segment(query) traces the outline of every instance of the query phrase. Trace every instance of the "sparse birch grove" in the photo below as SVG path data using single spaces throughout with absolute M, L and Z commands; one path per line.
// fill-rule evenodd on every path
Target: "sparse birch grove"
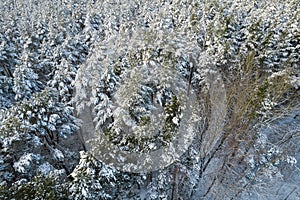
M 175 200 L 284 199 L 289 200 L 300 199 L 300 49 L 300 1 L 262 0 L 258 1 L 242 0 L 123 0 L 0 0 L 0 199 L 46 199 L 70 199 Z

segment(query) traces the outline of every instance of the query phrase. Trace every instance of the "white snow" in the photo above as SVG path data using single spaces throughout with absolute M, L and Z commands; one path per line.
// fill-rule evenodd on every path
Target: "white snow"
M 44 163 L 38 167 L 38 172 L 39 172 L 43 175 L 49 175 L 50 173 L 50 172 L 54 171 L 54 167 L 50 164 L 47 162 Z
M 60 150 L 56 149 L 54 149 L 53 153 L 55 158 L 59 161 L 63 161 L 64 160 L 64 156 L 62 152 Z
M 36 155 L 32 153 L 27 153 L 29 154 L 25 154 L 18 160 L 20 161 L 15 162 L 13 166 L 15 170 L 21 173 L 25 173 L 29 170 L 30 166 L 32 163 L 33 162 L 40 159 L 40 155 Z

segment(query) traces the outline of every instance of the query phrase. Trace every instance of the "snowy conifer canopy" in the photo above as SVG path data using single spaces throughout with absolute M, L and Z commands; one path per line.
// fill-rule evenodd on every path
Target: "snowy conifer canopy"
M 157 170 L 166 166 L 178 159 L 187 149 L 193 140 L 198 129 L 202 129 L 207 116 L 203 111 L 203 92 L 205 87 L 211 97 L 211 107 L 213 115 L 210 120 L 209 130 L 206 136 L 208 140 L 207 146 L 203 148 L 203 156 L 209 153 L 210 149 L 218 139 L 223 126 L 226 109 L 226 98 L 225 89 L 221 77 L 212 63 L 204 48 L 199 46 L 197 42 L 197 34 L 192 29 L 189 15 L 192 11 L 190 5 L 178 2 L 174 4 L 167 2 L 154 1 L 152 5 L 160 5 L 154 13 L 147 8 L 148 4 L 143 5 L 135 16 L 133 12 L 135 8 L 128 0 L 128 4 L 115 4 L 114 9 L 121 10 L 121 14 L 116 16 L 118 20 L 110 23 L 121 23 L 113 33 L 109 33 L 102 40 L 98 42 L 94 52 L 87 61 L 88 65 L 84 65 L 80 68 L 75 81 L 76 90 L 74 99 L 80 117 L 87 126 L 95 124 L 95 128 L 83 127 L 83 136 L 86 141 L 88 149 L 103 162 L 114 165 L 122 170 L 134 172 Z M 183 17 L 178 23 L 173 20 L 179 7 L 183 9 L 181 13 Z M 195 74 L 201 76 L 204 80 L 194 79 Z M 201 85 L 203 91 L 196 88 Z
M 0 199 L 127 199 L 131 200 L 182 199 L 299 199 L 300 165 L 299 121 L 300 55 L 300 0 L 287 1 L 271 0 L 252 1 L 248 0 L 151 0 L 0 0 Z

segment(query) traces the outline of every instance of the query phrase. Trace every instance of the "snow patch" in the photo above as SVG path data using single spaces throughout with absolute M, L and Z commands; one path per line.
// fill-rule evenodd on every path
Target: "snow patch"
M 52 165 L 47 162 L 44 163 L 38 167 L 38 172 L 43 175 L 47 175 L 46 176 L 50 174 L 50 172 L 54 171 L 55 169 Z
M 36 155 L 32 153 L 29 153 L 24 155 L 18 160 L 20 161 L 15 162 L 13 166 L 15 170 L 21 173 L 27 173 L 29 171 L 30 167 L 32 164 L 32 163 L 37 161 L 40 160 L 41 156 L 40 155 Z

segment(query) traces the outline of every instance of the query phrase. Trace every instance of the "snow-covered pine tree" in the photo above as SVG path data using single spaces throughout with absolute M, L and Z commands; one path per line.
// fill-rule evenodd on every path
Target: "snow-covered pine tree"
M 78 129 L 75 119 L 72 115 L 72 107 L 65 107 L 65 105 L 59 101 L 58 94 L 54 91 L 48 89 L 34 95 L 30 100 L 22 101 L 2 114 L 0 123 L 1 143 L 1 155 L 4 162 L 2 166 L 4 171 L 1 175 L 1 181 L 5 181 L 9 184 L 11 184 L 13 180 L 17 180 L 21 178 L 25 178 L 29 180 L 34 176 L 37 175 L 39 167 L 46 163 L 50 163 L 53 169 L 63 169 L 67 174 L 73 168 L 76 163 L 76 159 L 77 153 L 65 146 L 64 145 L 64 141 L 71 135 L 75 133 Z
M 33 69 L 32 62 L 29 61 L 28 58 L 27 52 L 24 52 L 22 57 L 20 60 L 20 64 L 16 66 L 16 68 L 13 75 L 14 79 L 13 78 L 14 81 L 13 90 L 15 94 L 15 100 L 29 99 L 31 95 L 41 90 L 42 84 L 39 80 L 39 76 L 35 73 Z
M 96 159 L 91 155 L 84 152 L 80 152 L 80 161 L 74 170 L 70 175 L 73 180 L 69 184 L 69 190 L 70 194 L 69 198 L 74 199 L 113 199 L 116 195 L 117 190 L 114 188 L 118 187 L 115 176 L 116 176 L 116 172 L 114 168 L 111 168 L 103 164 Z

